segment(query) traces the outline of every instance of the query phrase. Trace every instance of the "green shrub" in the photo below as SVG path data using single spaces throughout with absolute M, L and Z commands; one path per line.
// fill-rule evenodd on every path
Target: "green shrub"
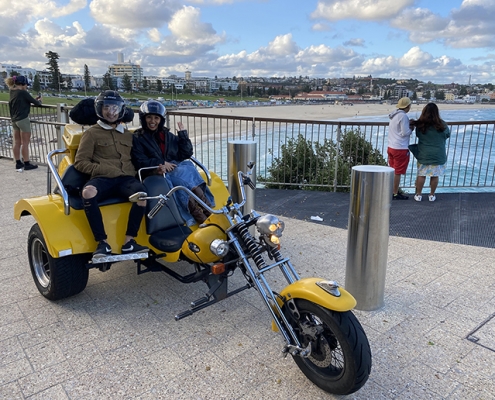
M 266 179 L 257 179 L 261 182 L 279 182 L 284 184 L 265 183 L 268 188 L 304 189 L 309 190 L 332 191 L 335 178 L 338 191 L 348 191 L 350 186 L 351 172 L 352 167 L 358 165 L 386 165 L 386 161 L 380 152 L 372 146 L 360 130 L 350 130 L 343 132 L 338 143 L 328 139 L 322 143 L 306 140 L 300 133 L 296 139 L 289 139 L 287 143 L 281 146 L 281 155 L 273 160 L 272 164 L 268 169 L 268 175 Z

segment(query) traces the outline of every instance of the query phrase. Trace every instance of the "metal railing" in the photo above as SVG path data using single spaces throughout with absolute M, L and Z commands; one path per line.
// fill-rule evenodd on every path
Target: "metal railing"
M 167 126 L 175 128 L 180 120 L 188 130 L 195 149 L 195 157 L 209 169 L 215 171 L 227 184 L 228 178 L 227 145 L 230 140 L 250 140 L 257 143 L 257 157 L 256 174 L 258 182 L 286 187 L 309 188 L 335 191 L 350 188 L 350 164 L 383 164 L 386 160 L 388 122 L 353 122 L 242 117 L 227 115 L 215 115 L 173 110 L 167 113 Z M 438 184 L 442 189 L 485 190 L 495 189 L 495 121 L 467 121 L 463 122 L 449 122 L 451 136 L 447 143 L 447 171 Z M 46 163 L 46 153 L 62 147 L 61 134 L 65 123 L 55 121 L 69 121 L 68 112 L 71 107 L 57 106 L 32 107 L 31 115 L 33 132 L 30 147 L 32 158 L 42 164 Z M 0 102 L 0 157 L 12 158 L 12 138 L 7 102 Z M 416 177 L 416 161 L 412 160 L 401 182 L 402 188 L 413 188 Z M 301 150 L 296 146 L 302 140 L 305 145 L 301 149 L 313 148 L 312 152 L 302 153 L 297 156 L 302 162 L 295 164 L 293 159 L 281 156 Z M 374 153 L 374 158 L 365 158 L 365 151 L 359 143 L 359 137 L 369 143 Z M 334 149 L 324 156 L 317 152 L 319 148 Z M 308 182 L 304 177 L 309 175 L 319 177 L 316 181 Z M 137 115 L 130 127 L 140 126 Z M 351 131 L 354 135 L 349 142 L 343 140 Z M 288 160 L 293 164 L 281 165 L 281 160 Z M 275 174 L 271 173 L 274 165 L 278 166 Z

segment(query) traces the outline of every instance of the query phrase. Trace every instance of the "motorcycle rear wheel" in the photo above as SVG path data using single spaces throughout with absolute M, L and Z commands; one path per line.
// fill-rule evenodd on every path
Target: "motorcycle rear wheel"
M 288 309 L 288 303 L 284 307 L 284 312 L 297 335 L 303 347 L 307 347 L 311 342 L 311 355 L 306 358 L 297 355 L 293 356 L 295 362 L 308 379 L 322 389 L 330 393 L 342 395 L 354 393 L 362 387 L 368 379 L 372 364 L 370 347 L 365 333 L 360 323 L 351 311 L 343 312 L 337 312 L 326 309 L 309 301 L 296 298 L 295 302 L 299 316 L 297 320 L 295 315 Z
M 28 236 L 28 256 L 32 275 L 35 283 L 40 293 L 49 300 L 57 300 L 72 296 L 79 293 L 84 290 L 88 282 L 89 274 L 86 264 L 88 259 L 87 255 L 81 254 L 74 255 L 58 258 L 54 258 L 49 254 L 44 237 L 38 224 L 34 224 L 31 229 Z

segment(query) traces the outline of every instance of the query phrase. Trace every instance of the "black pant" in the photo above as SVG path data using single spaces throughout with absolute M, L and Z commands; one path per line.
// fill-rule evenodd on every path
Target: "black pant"
M 85 186 L 94 186 L 97 190 L 97 194 L 94 198 L 88 199 L 83 198 L 85 212 L 90 226 L 96 241 L 100 241 L 107 238 L 103 223 L 102 215 L 98 203 L 110 197 L 123 197 L 127 198 L 131 195 L 137 192 L 145 191 L 144 185 L 138 180 L 131 176 L 122 176 L 115 178 L 94 178 L 87 182 Z M 140 206 L 133 202 L 129 215 L 126 235 L 134 237 L 137 235 L 141 222 L 145 212 L 145 207 Z

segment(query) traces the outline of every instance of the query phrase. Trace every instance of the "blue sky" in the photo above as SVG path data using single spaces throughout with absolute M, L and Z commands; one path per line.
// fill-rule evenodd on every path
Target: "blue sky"
M 495 13 L 495 0 L 217 0 L 31 0 L 21 5 L 15 0 L 0 0 L 0 61 L 40 69 L 46 68 L 46 51 L 57 52 L 62 73 L 82 73 L 86 63 L 93 75 L 103 75 L 110 64 L 117 61 L 117 53 L 123 52 L 125 60 L 141 64 L 145 75 L 167 76 L 173 74 L 182 76 L 187 69 L 195 76 L 243 77 L 252 76 L 304 76 L 330 78 L 364 76 L 404 79 L 412 78 L 439 83 L 469 83 L 495 83 L 495 26 L 492 20 Z

